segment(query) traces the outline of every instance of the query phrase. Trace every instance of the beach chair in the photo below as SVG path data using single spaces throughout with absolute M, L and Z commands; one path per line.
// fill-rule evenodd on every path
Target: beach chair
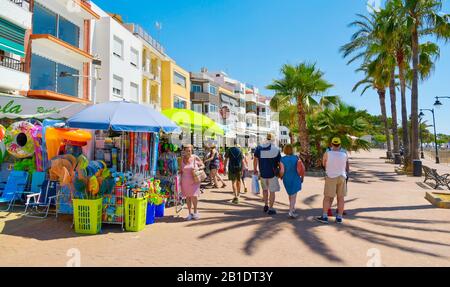
M 10 173 L 10 171 L 0 171 L 0 196 L 1 196 L 6 185 L 8 177 Z
M 0 203 L 7 203 L 7 209 L 0 209 L 0 211 L 8 211 L 12 209 L 16 200 L 21 200 L 23 194 L 27 183 L 28 177 L 28 173 L 23 171 L 12 171 L 9 175 L 5 187 L 1 196 L 0 197 Z
M 50 181 L 45 178 L 45 172 L 44 174 L 44 179 L 42 183 L 39 188 L 39 192 L 27 195 L 27 199 L 25 204 L 25 208 L 24 215 L 28 217 L 41 218 L 45 218 L 48 216 L 50 208 L 53 203 L 56 207 L 56 190 L 50 188 Z

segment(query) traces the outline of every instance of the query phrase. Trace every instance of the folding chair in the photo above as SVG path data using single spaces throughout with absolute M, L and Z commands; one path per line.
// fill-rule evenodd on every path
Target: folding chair
M 50 181 L 46 179 L 42 185 L 40 193 L 38 193 L 27 195 L 27 202 L 26 200 L 24 215 L 28 217 L 39 218 L 46 218 L 48 215 L 52 204 L 56 207 L 56 190 L 48 187 L 50 187 Z
M 5 188 L 5 186 L 7 182 L 8 177 L 10 173 L 10 171 L 0 171 L 0 196 L 2 195 L 3 191 Z
M 13 207 L 16 200 L 21 200 L 23 194 L 27 183 L 28 177 L 28 173 L 23 171 L 12 171 L 9 175 L 3 192 L 0 197 L 0 203 L 7 203 L 8 206 L 7 209 L 0 209 L 0 211 L 9 211 Z

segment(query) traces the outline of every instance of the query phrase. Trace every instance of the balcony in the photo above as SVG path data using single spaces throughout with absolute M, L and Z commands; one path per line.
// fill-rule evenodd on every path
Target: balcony
M 154 39 L 140 26 L 136 24 L 127 24 L 127 28 L 128 26 L 130 30 L 131 28 L 131 32 L 145 41 L 159 52 L 164 55 L 164 49 L 162 45 Z
M 0 86 L 3 90 L 20 91 L 25 91 L 29 90 L 29 74 L 24 73 L 24 63 L 16 59 L 11 58 L 6 56 L 0 56 L 0 74 L 2 75 L 0 78 Z
M 251 93 L 252 94 L 246 94 L 245 97 L 246 102 L 252 102 L 257 103 L 257 99 L 256 95 Z
M 62 10 L 67 10 L 72 14 L 74 14 L 80 17 L 85 20 L 96 20 L 100 19 L 100 15 L 99 15 L 91 9 L 90 1 L 84 0 L 54 0 L 59 7 L 58 8 Z M 42 0 L 35 0 L 36 2 L 40 2 L 45 5 L 46 1 Z
M 24 29 L 31 29 L 32 25 L 32 14 L 29 10 L 29 5 L 28 1 L 20 0 L 2 0 L 0 3 L 0 18 L 4 19 Z
M 52 57 L 56 57 L 64 59 L 69 58 L 73 59 L 79 62 L 88 63 L 92 62 L 93 56 L 90 54 L 57 38 L 49 34 L 33 34 L 31 36 L 33 51 L 39 52 L 45 55 L 51 55 Z

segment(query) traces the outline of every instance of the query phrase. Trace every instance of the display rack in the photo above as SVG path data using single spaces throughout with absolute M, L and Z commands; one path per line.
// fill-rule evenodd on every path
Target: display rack
M 126 190 L 126 186 L 116 186 L 113 191 L 109 194 L 105 194 L 103 197 L 103 202 L 102 223 L 105 224 L 120 225 L 123 232 L 124 228 L 124 215 L 125 211 L 124 209 L 124 205 Z

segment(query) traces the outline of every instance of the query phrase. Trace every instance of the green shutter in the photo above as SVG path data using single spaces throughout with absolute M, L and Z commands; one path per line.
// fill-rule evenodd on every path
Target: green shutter
M 23 57 L 25 56 L 25 51 L 24 44 L 25 34 L 26 30 L 20 27 L 5 20 L 0 18 L 0 49 Z

